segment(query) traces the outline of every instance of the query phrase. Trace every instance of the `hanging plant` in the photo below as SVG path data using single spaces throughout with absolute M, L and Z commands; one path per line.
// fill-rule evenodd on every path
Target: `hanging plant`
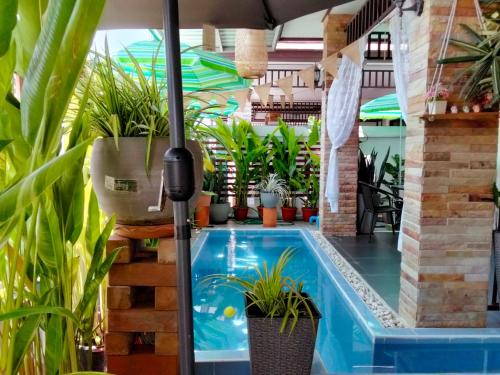
M 450 39 L 450 43 L 470 53 L 468 54 L 437 60 L 439 64 L 473 63 L 461 72 L 455 81 L 467 77 L 460 94 L 464 101 L 469 102 L 480 98 L 492 92 L 492 104 L 498 103 L 500 96 L 500 31 L 489 32 L 484 35 L 478 33 L 469 26 L 464 24 L 459 25 L 473 38 L 473 42 L 469 42 L 455 39 Z

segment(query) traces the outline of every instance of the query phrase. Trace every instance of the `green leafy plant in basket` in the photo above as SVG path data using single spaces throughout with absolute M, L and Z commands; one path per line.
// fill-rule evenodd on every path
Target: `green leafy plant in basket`
M 303 282 L 284 275 L 285 268 L 292 258 L 295 250 L 288 248 L 283 251 L 275 264 L 270 267 L 265 261 L 261 268 L 257 266 L 253 267 L 254 275 L 243 276 L 223 275 L 216 275 L 208 276 L 204 281 L 205 285 L 211 282 L 217 286 L 226 286 L 240 291 L 245 296 L 247 322 L 248 324 L 250 355 L 252 374 L 310 373 L 318 324 L 321 315 L 308 295 L 303 292 Z M 273 352 L 277 355 L 271 355 L 275 360 L 271 362 L 266 360 Z M 295 367 L 291 373 L 288 367 L 293 362 Z M 299 347 L 296 342 L 302 343 Z
M 289 333 L 292 333 L 297 323 L 300 316 L 304 315 L 304 311 L 309 318 L 313 327 L 315 326 L 315 320 L 311 306 L 312 302 L 308 296 L 304 296 L 303 291 L 303 283 L 293 279 L 289 276 L 283 276 L 285 268 L 292 258 L 295 250 L 287 247 L 282 253 L 276 263 L 269 268 L 267 262 L 263 262 L 262 269 L 258 266 L 254 266 L 253 269 L 255 276 L 240 277 L 231 275 L 212 275 L 207 277 L 204 281 L 205 285 L 215 280 L 217 287 L 222 286 L 234 288 L 243 293 L 250 303 L 247 305 L 247 309 L 255 305 L 266 318 L 282 318 L 279 329 L 279 333 L 284 333 L 288 326 Z

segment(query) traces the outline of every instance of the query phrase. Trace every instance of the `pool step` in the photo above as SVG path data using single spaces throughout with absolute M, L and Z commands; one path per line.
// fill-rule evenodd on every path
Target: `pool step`
M 176 274 L 176 249 L 173 234 L 173 225 L 145 227 L 117 225 L 106 246 L 107 254 L 120 247 L 120 253 L 109 273 L 109 285 L 107 289 L 108 331 L 105 336 L 105 346 L 108 368 L 108 372 L 123 375 L 132 375 L 163 373 L 168 374 L 178 374 L 177 301 Z

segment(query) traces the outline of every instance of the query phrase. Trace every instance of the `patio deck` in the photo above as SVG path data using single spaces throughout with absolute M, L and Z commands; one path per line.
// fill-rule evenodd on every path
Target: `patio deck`
M 398 234 L 393 235 L 392 232 L 384 231 L 376 231 L 370 242 L 368 235 L 359 235 L 355 237 L 328 237 L 328 240 L 334 245 L 337 250 L 357 271 L 363 278 L 395 312 L 398 312 L 399 305 L 400 273 L 401 254 L 397 249 Z M 494 328 L 500 328 L 500 311 L 488 311 L 488 316 L 487 327 Z
M 360 235 L 353 237 L 328 237 L 328 239 L 340 253 L 385 301 L 394 311 L 398 311 L 400 280 L 400 271 L 401 255 L 397 248 L 398 235 L 393 235 L 392 232 L 380 231 L 376 231 L 370 243 L 368 235 Z

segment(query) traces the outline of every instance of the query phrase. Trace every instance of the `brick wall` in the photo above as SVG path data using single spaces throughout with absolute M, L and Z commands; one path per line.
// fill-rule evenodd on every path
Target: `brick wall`
M 445 115 L 432 121 L 421 117 L 425 111 L 425 95 L 434 73 L 436 57 L 441 44 L 441 36 L 447 22 L 451 0 L 426 0 L 423 16 L 412 20 L 410 30 L 410 61 L 409 120 L 407 126 L 405 174 L 405 195 L 404 199 L 406 218 L 403 222 L 403 244 L 401 274 L 400 315 L 410 326 L 423 327 L 480 327 L 485 325 L 489 266 L 491 247 L 491 231 L 493 223 L 493 203 L 484 199 L 489 197 L 496 172 L 498 114 Z M 455 24 L 462 23 L 474 25 L 476 21 L 472 0 L 459 0 Z M 452 83 L 457 67 L 446 67 L 442 81 L 446 84 Z M 452 37 L 463 38 L 463 31 L 456 25 Z M 450 88 L 456 92 L 461 88 L 457 85 Z M 450 46 L 450 55 L 457 52 Z M 450 100 L 457 102 L 456 95 Z
M 357 158 L 359 139 L 358 124 L 354 125 L 350 138 L 343 147 L 338 150 L 340 194 L 338 213 L 331 213 L 329 204 L 324 196 L 331 144 L 326 131 L 326 125 L 321 127 L 321 169 L 319 213 L 320 217 L 320 230 L 326 235 L 354 236 L 356 232 L 357 186 Z M 344 28 L 352 18 L 351 14 L 343 15 L 331 14 L 324 20 L 324 58 L 340 51 L 346 44 L 347 36 Z M 322 124 L 326 124 L 326 98 L 327 92 L 326 89 L 323 93 L 322 108 Z M 330 86 L 332 80 L 327 78 L 326 88 Z

